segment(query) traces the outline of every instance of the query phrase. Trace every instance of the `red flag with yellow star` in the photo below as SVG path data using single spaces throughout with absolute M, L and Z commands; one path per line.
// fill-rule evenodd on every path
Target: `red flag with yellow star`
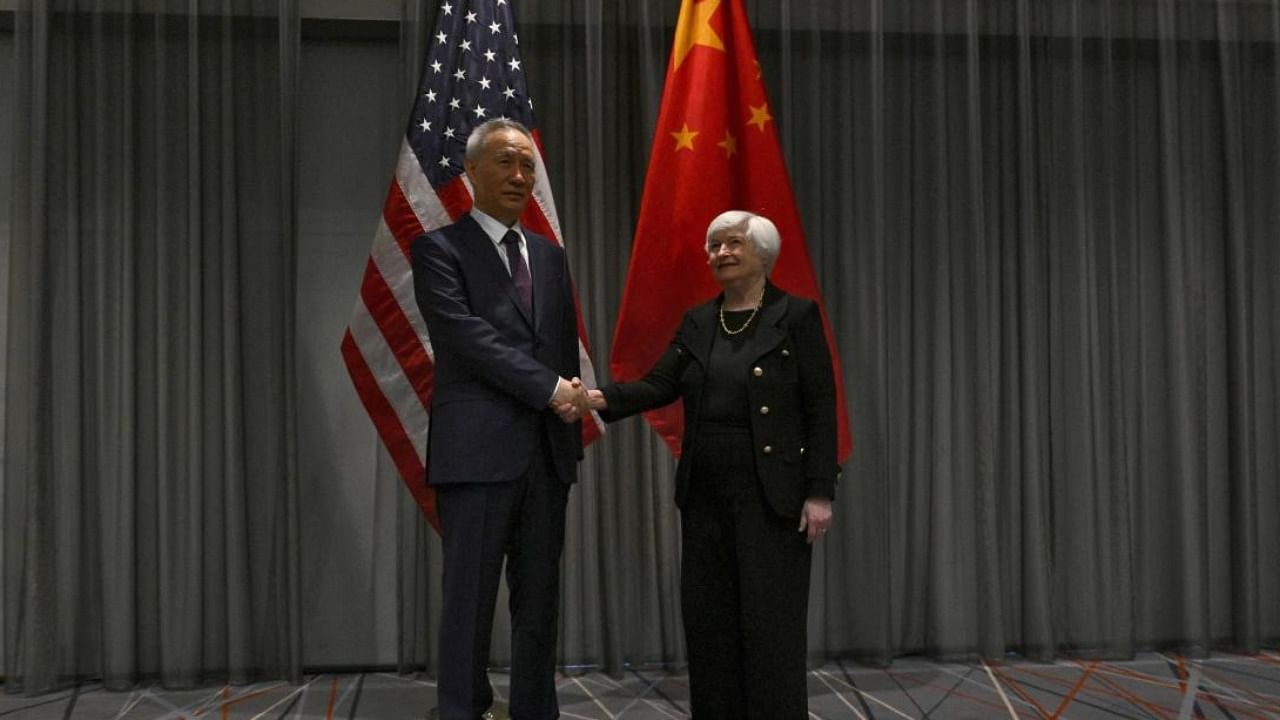
M 705 261 L 705 230 L 712 219 L 723 211 L 740 208 L 765 216 L 775 223 L 781 235 L 781 252 L 769 280 L 788 292 L 822 302 L 777 135 L 775 120 L 763 83 L 742 0 L 683 0 L 676 30 L 611 357 L 611 370 L 615 381 L 629 381 L 643 376 L 667 347 L 685 311 L 720 292 Z M 839 358 L 824 307 L 823 319 L 836 377 L 839 456 L 842 463 L 852 451 Z M 675 454 L 679 453 L 683 414 L 678 403 L 644 414 Z

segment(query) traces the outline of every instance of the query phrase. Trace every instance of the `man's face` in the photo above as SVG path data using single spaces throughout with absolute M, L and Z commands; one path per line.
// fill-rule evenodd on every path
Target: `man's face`
M 535 179 L 536 163 L 532 144 L 522 132 L 508 128 L 500 128 L 489 133 L 485 139 L 476 158 L 465 162 L 465 169 L 473 187 L 475 208 L 508 225 L 514 224 L 522 213 L 532 191 Z

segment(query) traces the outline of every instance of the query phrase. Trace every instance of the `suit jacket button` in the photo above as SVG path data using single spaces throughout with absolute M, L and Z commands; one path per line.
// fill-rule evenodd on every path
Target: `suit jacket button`
M 764 373 L 761 367 L 755 367 L 753 370 L 753 375 L 756 377 L 761 377 Z
M 769 445 L 765 445 L 762 449 L 763 453 L 766 454 L 770 454 L 772 451 L 772 447 Z
M 781 354 L 785 357 L 789 357 L 790 353 L 788 349 L 782 349 Z
M 769 412 L 769 407 L 767 406 L 762 406 L 759 411 L 761 415 L 767 415 Z

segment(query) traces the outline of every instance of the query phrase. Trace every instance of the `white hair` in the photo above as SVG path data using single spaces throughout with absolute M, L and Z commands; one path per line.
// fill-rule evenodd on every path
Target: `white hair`
M 520 122 L 505 118 L 496 118 L 487 121 L 473 128 L 467 139 L 465 151 L 465 160 L 476 160 L 485 141 L 492 132 L 503 129 L 508 129 L 517 131 L 524 135 L 533 144 L 533 138 L 530 131 Z
M 764 262 L 766 274 L 772 269 L 780 251 L 780 235 L 774 223 L 763 216 L 743 210 L 730 210 L 722 213 L 712 220 L 706 231 L 706 247 L 710 247 L 713 237 L 719 233 L 732 230 L 740 231 L 754 246 Z

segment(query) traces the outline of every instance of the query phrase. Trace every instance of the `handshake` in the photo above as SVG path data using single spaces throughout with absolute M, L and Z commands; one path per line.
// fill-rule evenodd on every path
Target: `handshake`
M 559 416 L 566 423 L 572 423 L 587 415 L 592 411 L 605 409 L 607 405 L 602 392 L 598 389 L 587 389 L 583 384 L 580 378 L 575 377 L 570 380 L 560 378 L 553 397 L 548 404 Z

